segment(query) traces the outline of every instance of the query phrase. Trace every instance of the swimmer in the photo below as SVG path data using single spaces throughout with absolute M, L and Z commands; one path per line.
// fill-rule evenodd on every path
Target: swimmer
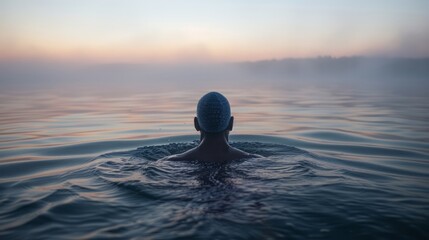
M 231 114 L 230 106 L 228 100 L 221 94 L 217 92 L 210 92 L 203 96 L 199 101 L 197 107 L 197 117 L 194 118 L 194 126 L 196 130 L 200 132 L 200 143 L 198 146 L 183 153 L 167 157 L 166 160 L 197 160 L 209 162 L 225 162 L 240 159 L 260 157 L 259 155 L 251 154 L 232 147 L 228 143 L 229 133 L 233 128 L 233 124 L 234 118 Z

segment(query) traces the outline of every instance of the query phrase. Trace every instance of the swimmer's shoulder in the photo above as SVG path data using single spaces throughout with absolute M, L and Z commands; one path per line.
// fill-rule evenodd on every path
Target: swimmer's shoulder
M 183 153 L 171 155 L 164 158 L 161 160 L 174 161 L 190 161 L 195 160 L 195 149 L 191 149 Z
M 189 160 L 189 158 L 186 158 L 181 155 L 183 154 L 176 154 L 174 155 L 168 156 L 162 159 L 162 160 L 173 161 L 180 161 Z
M 206 156 L 201 156 L 201 153 L 198 152 L 198 148 L 193 148 L 183 153 L 172 155 L 164 158 L 161 160 L 176 161 L 191 161 L 200 159 L 205 159 L 208 157 Z M 239 149 L 233 148 L 231 148 L 229 154 L 226 156 L 224 156 L 225 160 L 249 159 L 252 158 L 262 158 L 263 156 L 256 154 L 254 154 L 248 153 Z
M 248 158 L 263 158 L 263 156 L 258 154 L 252 154 L 248 153 Z
M 263 156 L 256 154 L 252 154 L 241 150 L 236 148 L 232 148 L 231 151 L 235 159 L 239 159 L 256 158 L 262 158 Z

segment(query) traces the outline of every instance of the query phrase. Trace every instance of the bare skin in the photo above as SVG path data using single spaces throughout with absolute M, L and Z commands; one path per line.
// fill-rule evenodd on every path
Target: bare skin
M 225 131 L 218 133 L 206 133 L 200 129 L 196 116 L 194 120 L 194 125 L 197 131 L 200 131 L 201 135 L 200 136 L 201 141 L 198 146 L 183 153 L 170 156 L 164 159 L 169 160 L 181 161 L 186 160 L 190 161 L 197 160 L 205 162 L 224 162 L 236 160 L 240 159 L 261 157 L 260 155 L 252 154 L 243 151 L 235 148 L 229 145 L 228 140 L 229 133 L 232 129 L 233 125 L 233 117 L 231 117 L 230 122 L 228 127 Z

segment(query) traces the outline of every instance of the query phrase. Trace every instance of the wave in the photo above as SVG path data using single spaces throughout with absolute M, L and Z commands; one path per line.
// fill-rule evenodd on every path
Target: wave
M 361 147 L 359 151 L 363 151 L 358 161 L 346 152 L 334 156 L 286 144 L 294 141 L 289 139 L 263 136 L 247 136 L 235 136 L 232 145 L 245 151 L 262 155 L 262 158 L 235 161 L 228 164 L 208 164 L 195 161 L 183 162 L 160 160 L 166 156 L 182 152 L 196 146 L 198 142 L 191 136 L 156 139 L 145 141 L 130 141 L 140 147 L 134 149 L 105 153 L 95 158 L 86 157 L 87 150 L 78 151 L 82 145 L 69 147 L 70 152 L 77 151 L 76 158 L 8 163 L 1 164 L 0 237 L 5 239 L 86 238 L 231 238 L 235 239 L 286 238 L 298 239 L 307 238 L 319 239 L 368 238 L 426 238 L 429 219 L 427 176 L 426 172 L 363 159 L 369 155 L 378 155 L 374 148 Z M 62 152 L 57 148 L 50 148 L 49 153 Z M 407 152 L 408 156 L 419 158 L 424 157 Z M 118 143 L 116 150 L 124 147 Z M 317 144 L 319 149 L 327 144 Z M 306 141 L 294 140 L 305 145 Z M 116 144 L 108 141 L 108 146 Z

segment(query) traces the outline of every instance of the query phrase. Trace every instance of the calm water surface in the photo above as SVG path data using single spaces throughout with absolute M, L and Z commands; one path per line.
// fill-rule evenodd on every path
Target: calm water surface
M 168 239 L 172 238 L 237 239 L 425 239 L 429 238 L 429 97 L 406 94 L 355 91 L 342 89 L 300 88 L 288 90 L 271 89 L 221 90 L 230 100 L 235 121 L 232 142 L 238 148 L 265 156 L 264 158 L 233 162 L 225 165 L 205 164 L 193 162 L 171 162 L 158 160 L 165 156 L 184 151 L 196 145 L 198 138 L 192 124 L 196 102 L 206 91 L 177 91 L 165 93 L 92 94 L 80 94 L 36 92 L 0 93 L 0 239 L 26 239 L 139 238 Z

